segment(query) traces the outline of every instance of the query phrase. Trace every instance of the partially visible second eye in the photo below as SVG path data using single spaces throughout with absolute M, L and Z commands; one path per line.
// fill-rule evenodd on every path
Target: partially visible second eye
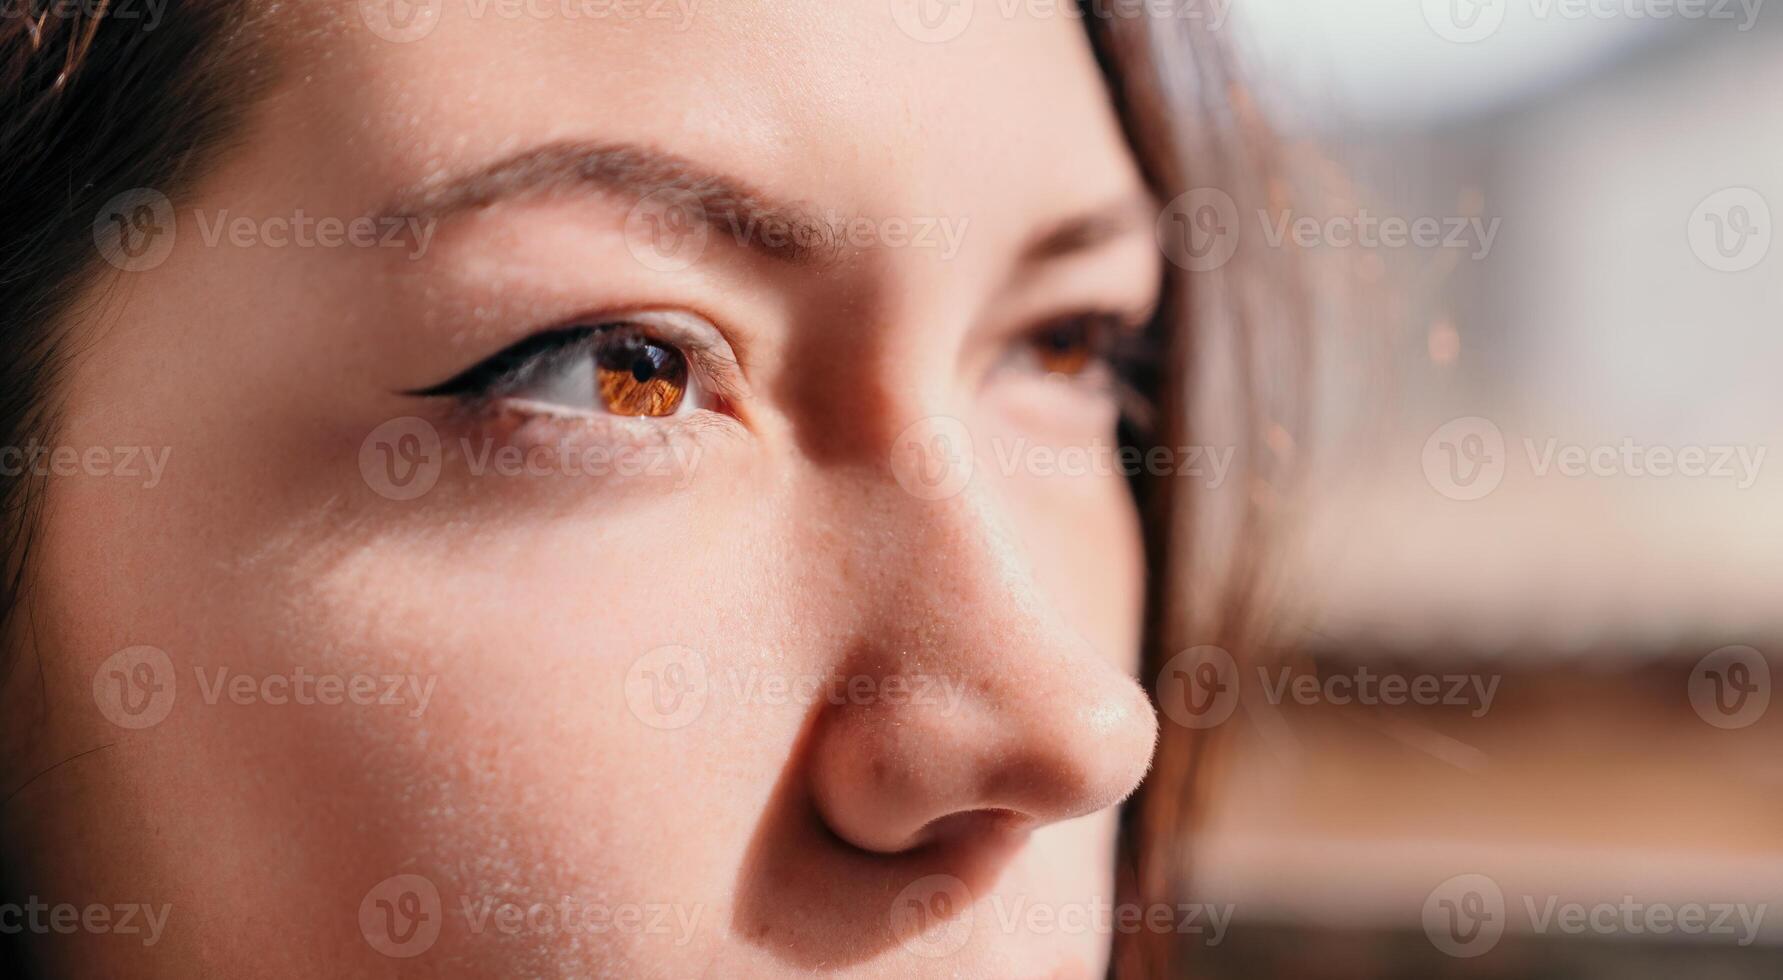
M 1081 374 L 1094 363 L 1098 355 L 1098 337 L 1091 326 L 1081 317 L 1043 327 L 1028 339 L 1038 366 L 1047 373 L 1074 376 Z
M 528 337 L 441 384 L 416 392 L 420 396 L 448 396 L 484 404 L 496 403 L 549 412 L 665 419 L 708 407 L 711 400 L 682 345 L 659 338 L 639 322 L 624 320 L 602 324 L 569 326 Z
M 1045 324 L 1024 336 L 1014 354 L 1018 365 L 1035 372 L 1065 378 L 1099 382 L 1108 381 L 1118 368 L 1117 357 L 1121 337 L 1129 329 L 1125 318 L 1115 314 L 1089 313 L 1067 317 Z

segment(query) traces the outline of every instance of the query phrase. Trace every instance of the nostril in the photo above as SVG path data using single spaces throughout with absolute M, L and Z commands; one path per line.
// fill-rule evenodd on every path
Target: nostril
M 1023 838 L 1040 823 L 1035 817 L 1005 808 L 986 808 L 949 814 L 932 821 L 921 831 L 919 846 L 931 844 L 947 845 L 969 840 L 1006 841 L 1012 842 Z

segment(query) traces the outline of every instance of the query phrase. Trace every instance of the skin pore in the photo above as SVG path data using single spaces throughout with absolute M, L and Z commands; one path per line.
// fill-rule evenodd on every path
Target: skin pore
M 82 341 L 63 385 L 60 445 L 167 448 L 157 485 L 91 476 L 52 481 L 30 614 L 47 710 L 33 770 L 96 749 L 28 786 L 6 811 L 15 889 L 50 902 L 167 907 L 159 938 L 92 931 L 36 937 L 30 947 L 50 968 L 134 975 L 471 975 L 1100 977 L 1108 932 L 1034 925 L 1033 907 L 1063 919 L 1113 900 L 1114 810 L 1146 773 L 1157 726 L 1135 672 L 1144 578 L 1138 516 L 1118 468 L 1045 465 L 1062 450 L 1113 447 L 1120 400 L 1094 339 L 1148 319 L 1162 276 L 1146 197 L 1079 21 L 1051 9 L 981 17 L 946 44 L 913 37 L 880 0 L 702 0 L 693 17 L 572 17 L 447 0 L 425 37 L 392 42 L 350 4 L 330 0 L 275 15 L 267 47 L 281 78 L 197 192 L 174 201 L 173 249 L 150 268 L 105 272 L 72 326 Z M 121 650 L 165 651 L 173 707 L 155 724 L 130 729 L 95 704 Z M 911 429 L 969 435 L 977 460 L 965 485 L 937 493 L 899 461 Z M 414 497 L 381 482 L 375 432 L 438 437 L 434 483 Z M 437 937 L 392 957 L 365 925 L 413 909 L 397 876 L 418 876 L 437 896 Z M 294 235 L 300 220 L 368 217 L 395 247 Z M 299 670 L 315 685 L 375 677 L 377 697 L 296 704 Z M 651 251 L 664 221 L 700 243 L 690 251 Z M 910 909 L 956 923 L 969 902 L 968 929 L 911 930 Z M 620 455 L 655 467 L 627 475 L 585 465 Z M 544 465 L 498 473 L 506 448 Z

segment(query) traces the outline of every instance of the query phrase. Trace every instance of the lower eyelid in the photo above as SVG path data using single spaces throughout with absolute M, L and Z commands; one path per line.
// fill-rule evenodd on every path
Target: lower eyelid
M 507 398 L 490 404 L 481 413 L 486 431 L 500 439 L 534 446 L 560 444 L 575 447 L 605 445 L 643 445 L 662 444 L 711 429 L 740 427 L 736 421 L 706 409 L 697 408 L 666 417 L 636 417 L 604 413 L 578 412 L 556 405 Z

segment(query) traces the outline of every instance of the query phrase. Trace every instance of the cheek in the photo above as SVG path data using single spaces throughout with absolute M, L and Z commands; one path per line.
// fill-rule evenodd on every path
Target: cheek
M 513 514 L 478 509 L 481 520 L 356 523 L 313 535 L 263 564 L 283 573 L 228 585 L 188 615 L 213 623 L 208 635 L 188 643 L 182 663 L 268 675 L 299 665 L 313 674 L 398 676 L 430 692 L 426 706 L 285 709 L 186 705 L 192 743 L 215 747 L 214 772 L 256 771 L 256 760 L 281 760 L 264 781 L 277 784 L 252 824 L 302 848 L 319 910 L 355 906 L 371 882 L 402 871 L 423 870 L 453 908 L 462 899 L 527 902 L 564 895 L 621 903 L 683 903 L 720 922 L 737 856 L 745 851 L 799 727 L 797 707 L 730 710 L 718 696 L 728 672 L 765 672 L 777 639 L 762 632 L 787 619 L 747 571 L 762 564 L 749 528 L 765 524 L 743 497 L 698 490 L 658 501 L 566 506 L 554 515 L 538 503 L 545 487 L 492 481 L 488 495 L 506 497 Z M 500 935 L 459 936 L 472 956 L 501 954 Z M 612 954 L 646 961 L 652 951 L 615 937 Z M 702 679 L 712 696 L 703 701 L 691 686 Z M 677 650 L 701 651 L 698 662 L 675 655 Z
M 662 792 L 697 810 L 703 802 L 691 783 L 678 787 L 664 775 L 683 772 L 691 760 L 744 769 L 779 750 L 785 740 L 772 738 L 773 720 L 750 731 L 726 731 L 726 717 L 704 714 L 692 689 L 724 666 L 746 667 L 776 646 L 759 625 L 781 619 L 746 576 L 755 542 L 726 528 L 751 527 L 745 504 L 725 504 L 702 494 L 613 514 L 582 508 L 552 519 L 534 517 L 476 534 L 386 534 L 311 581 L 311 606 L 327 612 L 316 633 L 332 638 L 346 637 L 395 667 L 438 679 L 438 693 L 423 732 L 395 730 L 391 737 L 415 741 L 421 767 L 443 778 L 458 767 L 482 788 L 458 791 L 493 799 L 499 787 L 526 804 L 518 819 L 554 837 L 586 837 L 587 826 L 624 827 L 627 821 L 674 810 L 658 800 L 642 806 L 638 792 Z M 722 563 L 710 560 L 714 547 L 733 557 Z M 560 816 L 574 813 L 577 823 L 553 826 Z

